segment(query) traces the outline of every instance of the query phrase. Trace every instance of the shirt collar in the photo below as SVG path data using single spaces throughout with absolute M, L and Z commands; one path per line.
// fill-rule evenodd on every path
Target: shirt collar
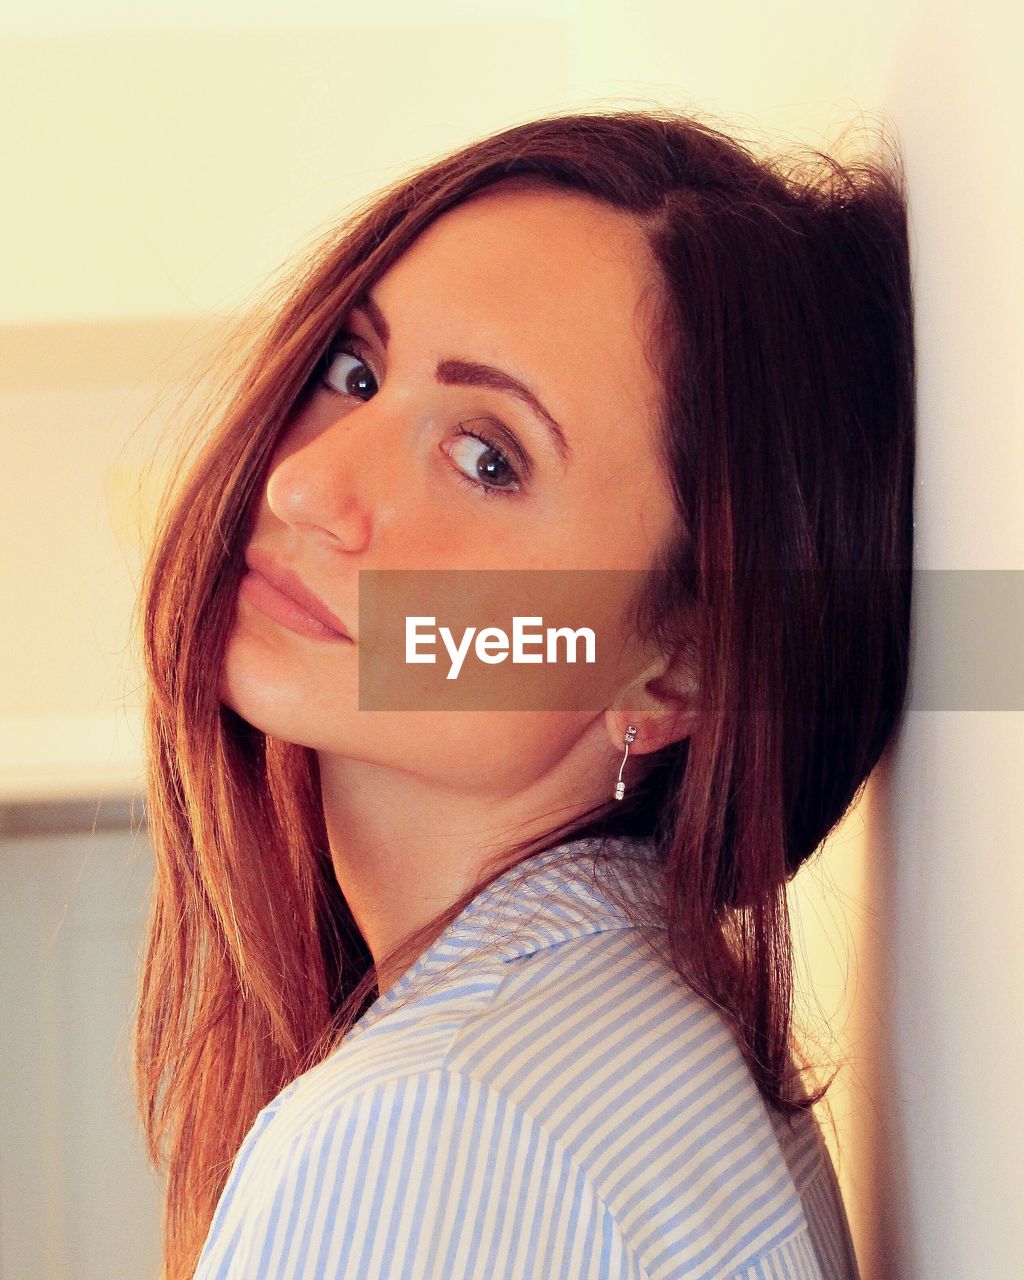
M 439 975 L 449 966 L 486 955 L 495 963 L 504 963 L 558 944 L 608 930 L 635 928 L 637 923 L 627 915 L 614 895 L 625 896 L 635 907 L 639 924 L 664 929 L 663 884 L 653 842 L 650 838 L 607 836 L 570 840 L 530 856 L 501 874 L 478 894 L 390 988 L 375 1000 L 350 1030 L 347 1039 L 369 1027 L 386 1014 L 435 986 Z

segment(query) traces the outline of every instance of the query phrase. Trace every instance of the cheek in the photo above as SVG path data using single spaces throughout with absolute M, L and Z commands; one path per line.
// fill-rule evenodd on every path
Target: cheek
M 257 612 L 247 600 L 239 598 L 219 675 L 218 697 L 259 730 L 306 746 L 328 745 L 317 740 L 330 735 L 340 716 L 349 716 L 358 707 L 358 671 L 355 648 L 343 645 L 322 645 L 291 632 Z
M 675 507 L 652 487 L 646 494 L 625 497 L 622 492 L 594 498 L 592 508 L 583 514 L 574 541 L 565 545 L 572 547 L 572 567 L 580 569 L 614 569 L 642 575 L 657 560 L 659 553 L 676 534 Z

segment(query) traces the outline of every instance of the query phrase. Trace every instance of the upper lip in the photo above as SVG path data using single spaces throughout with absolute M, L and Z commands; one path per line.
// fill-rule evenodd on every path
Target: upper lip
M 306 612 L 332 630 L 351 639 L 350 633 L 342 622 L 304 583 L 294 571 L 281 564 L 268 551 L 255 547 L 249 547 L 245 554 L 245 561 L 248 567 L 265 577 L 273 586 L 302 607 Z

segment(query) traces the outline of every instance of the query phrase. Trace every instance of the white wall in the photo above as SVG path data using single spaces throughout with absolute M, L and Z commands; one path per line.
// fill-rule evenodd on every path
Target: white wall
M 1024 954 L 1016 940 L 1024 908 L 1023 720 L 1018 681 L 1002 704 L 1018 710 L 922 711 L 912 715 L 893 780 L 891 893 L 893 994 L 889 1055 L 894 1094 L 888 1113 L 896 1165 L 894 1216 L 902 1232 L 903 1274 L 915 1277 L 1016 1277 L 1021 1271 L 1018 1153 L 1024 1133 Z M 913 184 L 918 272 L 921 432 L 918 492 L 918 564 L 924 571 L 1024 569 L 1024 396 L 1019 375 L 1024 267 L 1020 231 L 1024 168 L 1018 121 L 1022 104 L 1017 56 L 1024 30 L 1020 11 L 988 2 L 967 9 L 947 3 L 917 10 L 894 46 L 889 80 L 892 108 L 903 122 Z M 923 667 L 955 636 L 934 621 L 920 637 Z M 1020 584 L 999 581 L 987 602 L 998 615 L 1005 587 Z M 1018 604 L 1016 630 L 1018 664 L 1024 632 Z

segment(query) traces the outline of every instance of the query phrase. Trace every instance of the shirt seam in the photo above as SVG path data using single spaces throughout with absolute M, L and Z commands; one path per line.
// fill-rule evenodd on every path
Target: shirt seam
M 547 1125 L 524 1104 L 510 1097 L 492 1082 L 483 1079 L 471 1072 L 454 1068 L 444 1061 L 434 1070 L 452 1077 L 461 1077 L 471 1081 L 499 1098 L 518 1113 L 526 1117 L 542 1133 L 556 1151 L 560 1152 L 580 1178 L 611 1223 L 622 1242 L 622 1246 L 634 1263 L 642 1280 L 651 1280 L 651 1276 L 615 1215 L 594 1183 L 591 1176 L 578 1160 L 575 1154 L 566 1143 L 549 1129 Z

